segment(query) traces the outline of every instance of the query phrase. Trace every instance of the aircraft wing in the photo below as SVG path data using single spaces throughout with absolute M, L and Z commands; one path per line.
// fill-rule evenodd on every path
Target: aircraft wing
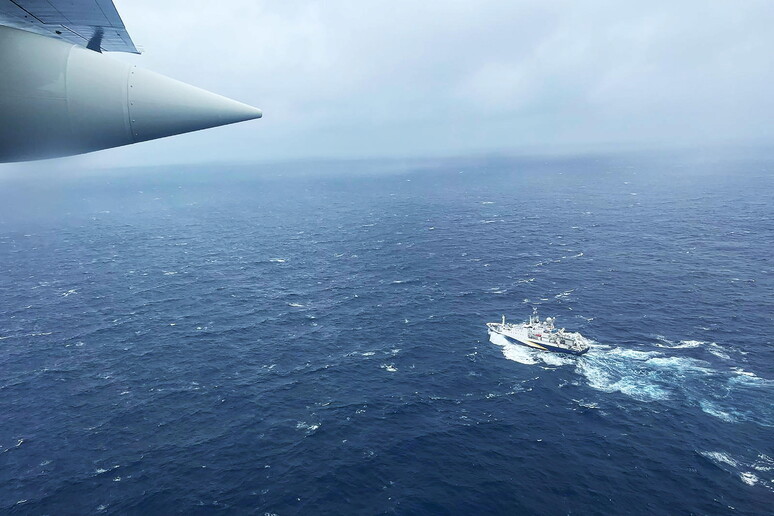
M 91 152 L 258 118 L 262 116 L 261 110 L 107 56 L 102 51 L 139 53 L 128 34 L 112 0 L 0 0 L 0 163 L 53 158 Z
M 114 5 L 112 0 L 0 0 L 0 25 L 5 25 L 36 33 L 61 39 L 99 52 L 108 51 L 139 53 L 131 39 Z

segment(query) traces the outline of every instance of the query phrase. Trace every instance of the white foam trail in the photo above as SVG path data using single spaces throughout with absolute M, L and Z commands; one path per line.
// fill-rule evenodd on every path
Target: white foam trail
M 660 357 L 656 356 L 647 360 L 648 365 L 666 369 L 700 372 L 701 373 L 711 374 L 712 370 L 707 367 L 707 363 L 700 360 L 690 358 L 670 356 L 668 357 Z
M 539 358 L 546 364 L 552 366 L 559 366 L 570 365 L 574 364 L 576 359 L 572 357 L 563 354 L 547 352 L 540 352 Z
M 535 364 L 539 361 L 535 356 L 535 352 L 528 349 L 526 347 L 509 343 L 504 345 L 503 354 L 507 359 L 527 365 Z
M 713 368 L 709 362 L 666 351 L 644 351 L 597 344 L 575 333 L 577 339 L 591 346 L 589 352 L 580 357 L 534 350 L 511 342 L 499 334 L 490 334 L 490 341 L 502 348 L 505 358 L 526 365 L 543 364 L 550 367 L 575 366 L 575 372 L 593 389 L 608 393 L 620 393 L 641 402 L 653 402 L 669 399 L 681 400 L 711 416 L 727 423 L 751 422 L 768 427 L 774 426 L 774 411 L 764 402 L 774 381 L 761 378 L 753 373 L 738 367 L 730 371 Z M 666 347 L 678 347 L 689 348 L 706 346 L 706 342 L 694 341 L 683 341 Z
M 654 380 L 650 374 L 642 375 L 635 372 L 626 370 L 618 364 L 595 360 L 594 357 L 588 357 L 578 362 L 576 371 L 585 377 L 589 387 L 605 392 L 619 392 L 640 401 L 647 402 L 665 399 L 669 397 L 668 391 L 654 383 Z
M 505 358 L 517 362 L 527 365 L 536 364 L 538 361 L 535 356 L 535 352 L 524 346 L 511 343 L 503 336 L 492 332 L 490 335 L 490 342 L 502 347 Z

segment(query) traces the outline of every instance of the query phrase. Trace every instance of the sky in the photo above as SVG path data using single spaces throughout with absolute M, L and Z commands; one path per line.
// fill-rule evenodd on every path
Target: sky
M 88 166 L 130 166 L 159 163 L 377 157 L 450 156 L 493 153 L 552 152 L 726 144 L 770 144 L 772 140 L 774 65 L 774 1 L 674 1 L 422 0 L 315 1 L 209 0 L 115 0 L 115 4 L 142 55 L 110 55 L 263 109 L 262 119 L 68 159 L 67 163 Z

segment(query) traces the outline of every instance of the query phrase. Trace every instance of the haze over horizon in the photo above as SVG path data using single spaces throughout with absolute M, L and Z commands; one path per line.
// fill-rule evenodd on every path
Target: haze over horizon
M 770 144 L 774 107 L 769 90 L 774 78 L 770 56 L 774 35 L 769 29 L 774 18 L 774 5 L 758 0 L 743 4 L 698 2 L 626 4 L 609 1 L 571 2 L 430 1 L 419 4 L 402 0 L 353 4 L 336 0 L 325 4 L 294 1 L 280 3 L 235 0 L 225 7 L 203 1 L 115 2 L 131 36 L 144 52 L 141 56 L 116 54 L 112 56 L 264 109 L 264 119 L 62 160 L 60 165 L 44 162 L 2 167 L 103 167 L 223 161 L 466 155 L 470 154 L 669 147 L 698 145 Z

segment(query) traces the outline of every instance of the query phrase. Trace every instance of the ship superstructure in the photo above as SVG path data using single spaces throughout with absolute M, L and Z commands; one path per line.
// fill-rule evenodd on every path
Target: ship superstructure
M 577 355 L 581 355 L 589 351 L 589 346 L 580 340 L 577 335 L 566 332 L 564 328 L 555 329 L 555 319 L 548 317 L 541 321 L 536 311 L 530 317 L 528 321 L 520 324 L 507 323 L 504 315 L 501 322 L 486 323 L 490 333 L 500 334 L 510 341 L 536 349 Z

